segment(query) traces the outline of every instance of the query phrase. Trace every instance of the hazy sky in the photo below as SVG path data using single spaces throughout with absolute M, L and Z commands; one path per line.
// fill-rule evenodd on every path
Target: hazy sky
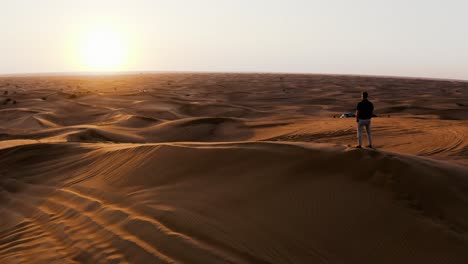
M 468 79 L 468 0 L 247 0 L 127 0 L 0 0 L 0 73 L 51 72 L 88 71 L 92 69 L 84 65 L 81 51 L 87 37 L 96 28 L 109 28 L 120 37 L 126 60 L 119 70 L 190 71 L 310 72 L 315 73 L 372 74 Z

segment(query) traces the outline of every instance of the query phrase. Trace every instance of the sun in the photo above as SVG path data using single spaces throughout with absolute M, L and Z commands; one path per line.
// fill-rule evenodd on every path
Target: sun
M 123 35 L 119 31 L 112 28 L 100 27 L 102 28 L 95 28 L 84 34 L 79 47 L 79 56 L 81 63 L 86 70 L 93 71 L 111 71 L 122 70 L 122 68 L 126 62 L 128 54 L 129 48 Z

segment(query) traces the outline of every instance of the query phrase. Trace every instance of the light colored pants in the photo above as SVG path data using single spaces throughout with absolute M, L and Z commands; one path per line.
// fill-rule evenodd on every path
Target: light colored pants
M 365 125 L 367 134 L 368 137 L 369 145 L 372 145 L 371 125 L 371 120 L 369 119 L 359 119 L 359 121 L 357 125 L 358 126 L 357 129 L 358 145 L 362 145 L 362 140 L 363 128 Z

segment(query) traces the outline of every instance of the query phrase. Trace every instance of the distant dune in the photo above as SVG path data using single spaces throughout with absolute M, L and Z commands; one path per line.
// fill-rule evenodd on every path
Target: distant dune
M 468 263 L 468 82 L 348 76 L 249 74 L 161 74 L 90 76 L 29 76 L 0 78 L 0 263 Z M 341 113 L 353 111 L 362 90 L 367 90 L 376 107 L 377 117 L 373 122 L 376 149 L 355 149 L 355 119 L 337 118 Z

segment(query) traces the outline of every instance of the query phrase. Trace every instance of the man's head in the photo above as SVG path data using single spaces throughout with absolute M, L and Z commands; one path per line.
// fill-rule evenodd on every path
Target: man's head
M 366 92 L 362 92 L 362 93 L 361 95 L 362 99 L 367 99 L 368 97 L 368 93 Z

